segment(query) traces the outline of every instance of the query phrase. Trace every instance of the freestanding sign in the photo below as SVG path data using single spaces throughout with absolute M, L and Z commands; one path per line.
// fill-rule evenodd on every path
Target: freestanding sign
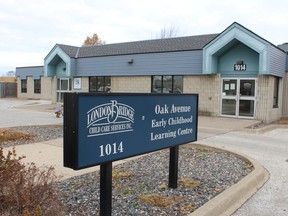
M 166 148 L 170 148 L 169 176 L 169 188 L 177 188 L 178 170 L 178 161 L 179 145 L 197 140 L 198 110 L 198 95 L 192 94 L 102 94 L 76 93 L 65 93 L 64 98 L 64 166 L 77 170 L 96 165 L 100 165 L 100 216 L 111 216 L 112 208 L 112 161 L 118 160 L 154 151 Z
M 194 94 L 112 94 L 67 93 L 64 97 L 64 166 L 77 170 L 84 168 L 89 167 L 138 155 L 162 149 L 169 148 L 197 140 L 198 108 L 198 95 Z

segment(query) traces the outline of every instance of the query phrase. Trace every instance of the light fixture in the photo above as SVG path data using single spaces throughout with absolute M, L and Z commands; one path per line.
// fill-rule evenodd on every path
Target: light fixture
M 131 59 L 128 61 L 128 64 L 132 64 L 134 61 L 135 60 Z

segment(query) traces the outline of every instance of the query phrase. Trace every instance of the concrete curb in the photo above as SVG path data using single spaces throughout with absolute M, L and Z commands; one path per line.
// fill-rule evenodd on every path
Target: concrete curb
M 252 163 L 255 169 L 249 174 L 240 181 L 234 185 L 227 189 L 217 196 L 212 199 L 189 215 L 190 216 L 209 216 L 213 215 L 230 216 L 236 211 L 250 198 L 269 180 L 270 175 L 268 171 L 261 165 L 255 160 L 245 155 L 237 153 L 228 150 L 223 150 L 240 156 L 240 157 L 244 158 Z M 204 144 L 200 146 L 205 146 Z M 210 146 L 207 147 L 210 148 Z
M 288 125 L 282 124 L 271 124 L 273 125 L 269 125 L 261 128 L 255 129 L 248 129 L 246 128 L 241 131 L 252 134 L 254 133 L 255 134 L 261 134 L 271 131 L 275 129 L 283 129 L 288 128 Z

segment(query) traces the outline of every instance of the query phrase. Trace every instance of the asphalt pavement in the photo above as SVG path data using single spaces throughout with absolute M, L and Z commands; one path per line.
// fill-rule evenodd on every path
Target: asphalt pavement
M 23 126 L 34 125 L 41 125 L 60 124 L 64 123 L 62 118 L 56 118 L 54 112 L 55 108 L 60 105 L 55 104 L 51 104 L 51 102 L 46 100 L 22 100 L 11 98 L 6 99 L 0 99 L 0 128 L 7 127 Z
M 230 215 L 234 212 L 233 216 L 288 216 L 288 125 L 273 125 L 262 128 L 253 127 L 261 122 L 254 120 L 199 116 L 198 123 L 198 140 L 196 144 L 209 146 L 231 151 L 249 159 L 255 165 L 255 170 L 241 181 L 204 205 L 191 215 L 208 215 L 206 216 Z M 0 99 L 0 128 L 19 126 L 34 125 L 63 124 L 63 118 L 55 118 L 54 109 L 59 105 L 43 100 L 29 100 L 7 99 Z M 57 173 L 66 178 L 99 169 L 97 167 L 76 171 L 63 167 L 63 139 L 57 139 L 38 143 L 22 145 L 16 148 L 17 153 L 25 155 L 27 162 L 34 162 L 38 165 L 54 165 Z M 124 163 L 124 160 L 117 163 Z

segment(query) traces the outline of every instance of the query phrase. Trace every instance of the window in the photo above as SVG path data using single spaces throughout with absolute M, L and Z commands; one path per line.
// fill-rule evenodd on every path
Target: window
M 27 80 L 25 79 L 26 80 L 21 80 L 21 93 L 27 93 Z
M 90 77 L 89 80 L 89 92 L 110 92 L 111 90 L 111 77 L 101 76 L 97 76 L 99 77 Z
M 34 93 L 39 93 L 37 94 L 41 93 L 41 80 L 39 79 L 35 80 L 34 81 Z
M 279 85 L 280 79 L 279 77 L 275 77 L 274 80 L 274 85 L 273 100 L 273 108 L 278 108 L 279 98 Z
M 60 91 L 71 91 L 72 89 L 72 79 L 66 78 L 59 78 L 57 81 L 57 90 Z
M 173 76 L 169 75 L 167 76 L 152 76 L 152 83 L 151 92 L 154 93 L 182 93 L 183 91 L 183 76 Z

